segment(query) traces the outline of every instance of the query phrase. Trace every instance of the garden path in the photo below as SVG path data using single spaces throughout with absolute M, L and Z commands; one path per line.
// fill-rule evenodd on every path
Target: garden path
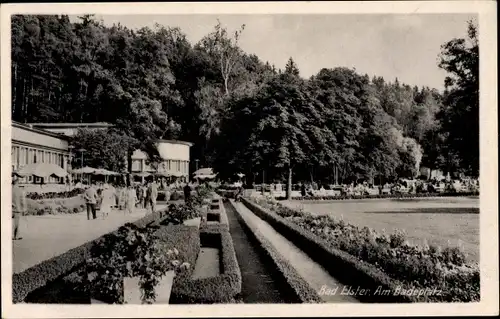
M 275 274 L 277 270 L 267 263 L 257 243 L 247 235 L 237 218 L 237 213 L 232 205 L 224 203 L 225 208 L 228 219 L 231 235 L 242 277 L 242 288 L 241 297 L 244 303 L 287 303 L 292 301 L 288 300 L 279 285 L 276 281 L 277 276 Z
M 22 240 L 13 241 L 13 273 L 19 273 L 43 261 L 61 254 L 69 250 L 117 229 L 122 225 L 128 222 L 133 222 L 143 217 L 146 212 L 144 209 L 138 209 L 132 214 L 127 214 L 123 211 L 113 211 L 105 220 L 100 217 L 95 220 L 87 220 L 86 212 L 74 214 L 47 215 L 39 216 L 26 216 L 21 219 L 21 232 Z M 157 209 L 162 209 L 167 205 L 157 205 Z

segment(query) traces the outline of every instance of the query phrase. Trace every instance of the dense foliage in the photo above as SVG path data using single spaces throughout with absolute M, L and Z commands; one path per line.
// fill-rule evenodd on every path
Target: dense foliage
M 137 148 L 143 149 L 154 163 L 159 158 L 154 141 L 159 138 L 177 138 L 193 142 L 191 158 L 199 160 L 201 165 L 214 167 L 221 177 L 233 177 L 236 172 L 245 172 L 248 181 L 281 178 L 298 180 L 315 179 L 342 182 L 359 179 L 376 179 L 417 176 L 421 165 L 454 173 L 463 172 L 477 177 L 479 157 L 478 38 L 476 27 L 471 21 L 467 39 L 454 39 L 443 45 L 439 65 L 450 74 L 444 93 L 428 87 L 412 87 L 398 81 L 358 74 L 355 70 L 342 67 L 324 68 L 309 79 L 302 78 L 295 62 L 290 58 L 284 70 L 279 70 L 254 55 L 243 52 L 238 46 L 238 39 L 245 36 L 244 26 L 232 36 L 219 24 L 196 44 L 190 44 L 180 29 L 160 26 L 132 30 L 120 25 L 108 27 L 87 14 L 74 23 L 66 16 L 12 16 L 12 119 L 22 122 L 108 122 L 115 125 L 116 132 L 106 137 L 82 139 L 81 146 L 96 151 L 91 157 L 92 163 L 117 171 L 125 164 L 115 158 L 127 154 L 129 159 L 127 169 L 131 168 L 130 153 Z

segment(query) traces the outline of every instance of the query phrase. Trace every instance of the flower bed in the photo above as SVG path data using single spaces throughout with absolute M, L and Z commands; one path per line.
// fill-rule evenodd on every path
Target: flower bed
M 17 274 L 14 274 L 12 278 L 13 300 L 14 303 L 22 302 L 29 294 L 37 289 L 41 288 L 63 276 L 67 275 L 76 270 L 83 265 L 91 248 L 95 242 L 103 237 L 102 235 L 100 238 L 86 243 L 78 247 L 72 249 L 62 254 L 44 261 Z M 133 223 L 135 225 L 139 227 L 144 227 L 153 223 L 164 215 L 164 211 L 160 211 L 148 215 Z
M 241 275 L 234 248 L 231 236 L 227 230 L 217 229 L 205 229 L 200 234 L 202 244 L 216 247 L 220 249 L 221 253 L 221 264 L 220 268 L 222 273 L 218 276 L 196 279 L 190 278 L 182 281 L 174 282 L 171 299 L 171 303 L 230 303 L 241 291 Z
M 292 265 L 285 259 L 282 256 L 265 236 L 261 234 L 260 230 L 252 224 L 246 222 L 236 210 L 237 218 L 244 229 L 249 236 L 258 243 L 266 259 L 277 268 L 279 274 L 283 277 L 278 279 L 284 283 L 288 289 L 289 295 L 293 296 L 291 299 L 301 303 L 323 303 L 324 301 L 319 297 L 317 292 L 301 277 Z
M 442 250 L 433 246 L 420 247 L 410 245 L 402 233 L 396 233 L 389 236 L 377 233 L 366 227 L 362 229 L 327 216 L 315 216 L 290 209 L 274 202 L 263 200 L 256 200 L 257 204 L 244 199 L 244 203 L 259 216 L 267 221 L 281 233 L 332 272 L 340 273 L 348 283 L 374 289 L 380 286 L 393 292 L 411 289 L 421 291 L 427 288 L 437 290 L 420 295 L 391 294 L 387 296 L 372 296 L 372 301 L 462 301 L 476 301 L 480 300 L 479 273 L 479 266 L 465 264 L 465 254 L 458 248 L 446 248 Z
M 46 199 L 38 200 L 26 199 L 27 205 L 27 215 L 69 214 L 79 213 L 85 210 L 85 202 L 82 194 L 77 196 L 69 198 L 60 198 Z
M 30 192 L 26 194 L 26 197 L 33 200 L 49 199 L 62 198 L 70 198 L 84 193 L 86 189 L 80 188 L 76 188 L 70 191 L 58 192 L 37 193 L 39 192 Z
M 399 194 L 363 195 L 338 195 L 318 196 L 292 197 L 293 200 L 338 200 L 361 199 L 389 199 L 412 198 L 440 197 L 479 196 L 479 192 L 463 192 L 461 193 L 428 193 L 406 194 L 403 193 Z M 282 196 L 275 198 L 278 200 L 286 200 L 286 196 Z
M 216 230 L 217 229 L 229 230 L 229 224 L 227 215 L 221 199 L 217 199 L 219 209 L 210 209 L 202 210 L 202 221 L 200 227 L 201 230 L 210 229 Z M 212 200 L 212 206 L 214 203 Z
M 73 303 L 86 304 L 90 303 L 90 296 L 87 290 L 82 284 L 82 280 L 81 276 L 82 270 L 79 266 L 78 270 L 72 272 L 68 275 L 62 276 L 56 280 L 39 289 L 34 291 L 27 296 L 24 301 L 30 303 Z M 178 259 L 194 265 L 200 248 L 199 233 L 196 228 L 180 225 L 160 226 L 152 226 L 157 229 L 155 234 L 164 244 L 166 250 L 173 250 L 175 247 L 178 251 Z M 181 281 L 191 275 L 193 267 L 188 267 L 182 274 L 178 274 L 174 279 L 174 283 Z M 150 223 L 141 223 L 143 226 Z

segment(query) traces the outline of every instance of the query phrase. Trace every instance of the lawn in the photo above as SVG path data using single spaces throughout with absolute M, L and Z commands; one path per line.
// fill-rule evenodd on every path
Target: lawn
M 479 261 L 479 198 L 436 198 L 414 199 L 375 199 L 336 201 L 283 201 L 282 203 L 290 207 L 300 208 L 306 211 L 319 215 L 328 214 L 360 227 L 367 226 L 376 230 L 391 233 L 397 229 L 405 231 L 410 241 L 416 244 L 421 244 L 425 242 L 443 247 L 461 245 L 471 261 Z

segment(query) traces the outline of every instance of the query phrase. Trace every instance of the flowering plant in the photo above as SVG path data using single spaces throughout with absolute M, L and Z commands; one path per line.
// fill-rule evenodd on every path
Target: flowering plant
M 447 301 L 468 301 L 479 300 L 479 264 L 468 262 L 465 251 L 460 246 L 443 248 L 433 245 L 414 245 L 409 242 L 405 233 L 400 230 L 388 235 L 384 232 L 378 232 L 368 227 L 359 227 L 347 223 L 342 219 L 337 219 L 330 216 L 318 216 L 305 212 L 291 209 L 276 202 L 263 199 L 255 199 L 255 202 L 261 206 L 270 210 L 301 228 L 318 236 L 332 246 L 373 265 L 391 277 L 411 286 L 420 288 L 431 287 L 438 287 L 444 291 L 443 296 L 430 296 L 434 298 L 440 298 Z
M 154 229 L 148 228 L 140 228 L 132 224 L 126 224 L 116 232 L 106 236 L 92 247 L 85 269 L 81 272 L 81 277 L 86 284 L 87 288 L 93 296 L 108 303 L 119 304 L 124 303 L 123 282 L 124 277 L 139 277 L 139 281 L 142 302 L 150 304 L 154 302 L 156 298 L 155 288 L 162 278 L 168 271 L 173 270 L 177 273 L 189 269 L 189 263 L 182 263 L 178 258 L 179 253 L 176 248 L 168 250 L 160 239 L 154 235 Z

